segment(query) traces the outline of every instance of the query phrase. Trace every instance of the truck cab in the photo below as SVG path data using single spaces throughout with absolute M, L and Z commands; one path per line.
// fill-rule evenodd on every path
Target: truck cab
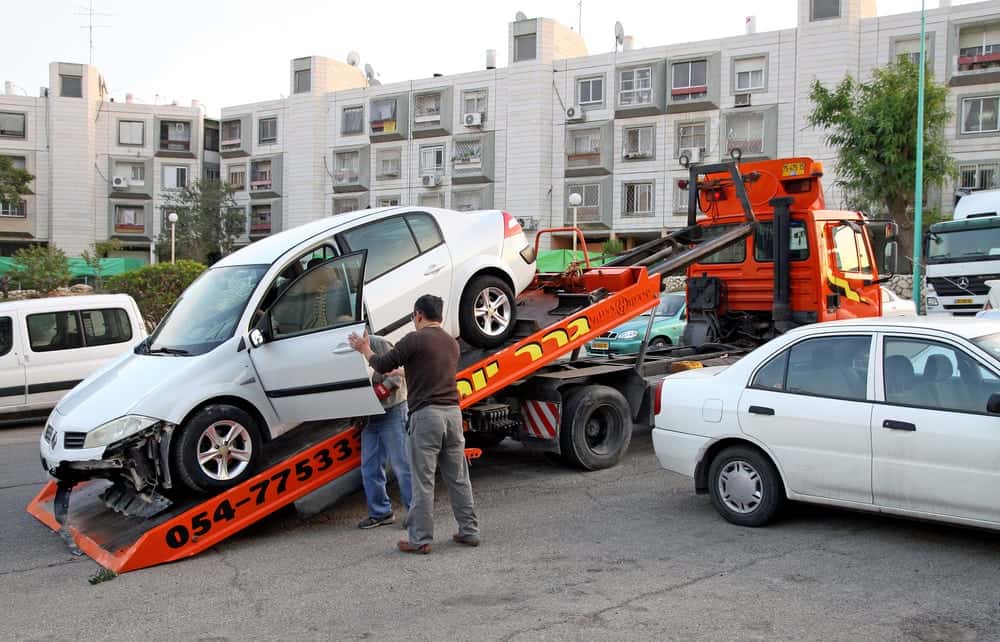
M 925 246 L 927 285 L 927 313 L 958 316 L 973 316 L 982 309 L 986 303 L 989 287 L 985 282 L 1000 279 L 1000 216 L 994 210 L 998 209 L 995 204 L 988 213 L 966 215 L 959 218 L 960 210 L 956 207 L 956 220 L 932 224 L 926 236 Z M 979 194 L 965 196 L 959 202 L 959 207 L 963 203 Z

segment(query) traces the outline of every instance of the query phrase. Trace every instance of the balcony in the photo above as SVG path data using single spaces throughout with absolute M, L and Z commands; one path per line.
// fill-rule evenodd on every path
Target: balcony
M 109 185 L 108 198 L 115 199 L 134 199 L 147 200 L 153 198 L 154 179 L 154 166 L 152 157 L 145 159 L 130 157 L 109 157 L 107 172 Z
M 249 155 L 250 147 L 250 115 L 243 115 L 222 119 L 220 127 L 220 155 L 224 158 L 235 158 Z
M 111 228 L 109 231 L 112 236 L 133 240 L 137 239 L 152 240 L 152 232 L 149 225 L 150 221 L 145 204 L 137 203 L 119 203 L 111 202 L 110 207 Z
M 375 142 L 393 140 L 403 140 L 408 138 L 409 121 L 408 116 L 409 98 L 408 94 L 400 94 L 396 95 L 380 97 L 371 99 L 369 107 L 369 129 L 370 141 Z
M 192 141 L 197 140 L 194 124 L 189 120 L 174 120 L 155 118 L 155 125 L 159 135 L 156 155 L 162 157 L 189 158 L 195 158 Z
M 493 197 L 494 190 L 492 185 L 487 185 L 482 187 L 457 189 L 452 192 L 451 203 L 451 209 L 458 211 L 472 211 L 477 210 L 490 209 L 494 207 Z
M 574 208 L 569 205 L 569 196 L 573 193 L 579 193 L 582 198 L 582 204 L 576 208 L 575 225 L 584 230 L 604 230 L 611 229 L 613 225 L 613 209 L 612 205 L 613 191 L 612 176 L 604 176 L 571 181 L 567 181 L 564 192 L 565 212 L 563 225 L 570 226 L 574 225 Z
M 949 41 L 958 45 L 952 45 L 952 66 L 950 72 L 949 85 L 956 86 L 996 82 L 1000 81 L 1000 21 L 984 22 L 980 21 L 972 24 L 967 23 L 954 26 L 953 36 Z
M 611 173 L 613 168 L 612 150 L 613 130 L 613 121 L 606 121 L 602 123 L 595 123 L 567 128 L 565 148 L 566 152 L 566 165 L 565 176 L 570 177 L 579 176 L 602 175 Z
M 272 213 L 270 205 L 256 205 L 251 208 L 248 230 L 250 238 L 265 236 L 272 233 Z
M 370 157 L 370 146 L 344 148 L 335 150 L 333 156 L 333 184 L 334 192 L 345 192 L 364 191 L 369 189 Z
M 492 131 L 478 136 L 468 137 L 456 137 L 454 141 L 452 161 L 452 183 L 457 184 L 492 182 L 494 174 L 494 135 Z
M 453 120 L 452 97 L 452 89 L 450 87 L 441 89 L 414 93 L 413 136 L 417 138 L 423 137 L 447 135 L 451 133 Z
M 250 170 L 249 191 L 251 198 L 272 198 L 280 195 L 281 171 L 281 158 L 276 156 L 271 158 L 254 160 L 250 162 Z
M 666 74 L 666 63 L 662 59 L 620 67 L 615 70 L 615 86 L 614 101 L 616 118 L 624 118 L 660 114 L 665 113 L 666 109 L 665 84 Z
M 720 102 L 720 53 L 682 60 L 671 60 L 669 72 L 670 87 L 667 97 L 667 113 L 675 113 L 718 109 Z
M 766 108 L 756 108 L 751 111 L 747 108 L 742 108 L 738 111 L 726 112 L 722 113 L 722 131 L 725 138 L 725 156 L 738 147 L 744 157 L 750 158 L 755 157 L 775 158 L 777 154 L 777 105 Z
M 342 213 L 356 211 L 368 207 L 369 199 L 368 193 L 357 193 L 350 196 L 341 196 L 333 198 L 333 215 Z

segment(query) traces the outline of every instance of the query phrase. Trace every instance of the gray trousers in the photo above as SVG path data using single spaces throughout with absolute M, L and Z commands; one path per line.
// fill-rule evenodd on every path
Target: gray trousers
M 408 441 L 411 469 L 412 491 L 412 503 L 408 516 L 409 522 L 408 531 L 410 543 L 419 546 L 433 541 L 434 528 L 432 511 L 434 500 L 435 470 L 439 468 L 448 490 L 453 512 L 459 527 L 459 535 L 474 536 L 479 534 L 478 520 L 475 511 L 467 461 L 464 454 L 465 444 L 461 411 L 458 406 L 426 406 L 410 415 L 410 436 Z

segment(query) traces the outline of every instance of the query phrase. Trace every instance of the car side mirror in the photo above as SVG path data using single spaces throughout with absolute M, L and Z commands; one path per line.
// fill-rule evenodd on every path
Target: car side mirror
M 898 241 L 893 239 L 887 242 L 884 249 L 884 270 L 888 272 L 888 275 L 895 275 L 898 270 Z
M 263 333 L 259 328 L 255 328 L 250 331 L 248 336 L 249 342 L 253 348 L 258 348 L 265 343 L 265 338 Z
M 685 320 L 687 319 L 687 315 L 686 310 L 684 311 L 682 311 L 679 318 L 681 319 L 679 320 Z
M 993 393 L 989 398 L 987 404 L 987 412 L 993 414 L 1000 414 L 1000 393 Z
M 272 331 L 270 313 L 266 311 L 260 318 L 253 329 L 249 333 L 248 338 L 251 346 L 257 348 L 270 340 L 272 336 Z

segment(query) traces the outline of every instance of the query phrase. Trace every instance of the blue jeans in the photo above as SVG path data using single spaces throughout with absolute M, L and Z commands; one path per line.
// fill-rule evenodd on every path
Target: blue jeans
M 403 501 L 408 511 L 412 503 L 411 486 L 411 475 L 406 446 L 405 424 L 407 416 L 407 404 L 404 402 L 386 410 L 385 414 L 371 417 L 369 423 L 362 432 L 362 478 L 368 506 L 369 515 L 374 518 L 383 517 L 393 512 L 386 490 L 385 464 L 388 459 L 396 478 Z

